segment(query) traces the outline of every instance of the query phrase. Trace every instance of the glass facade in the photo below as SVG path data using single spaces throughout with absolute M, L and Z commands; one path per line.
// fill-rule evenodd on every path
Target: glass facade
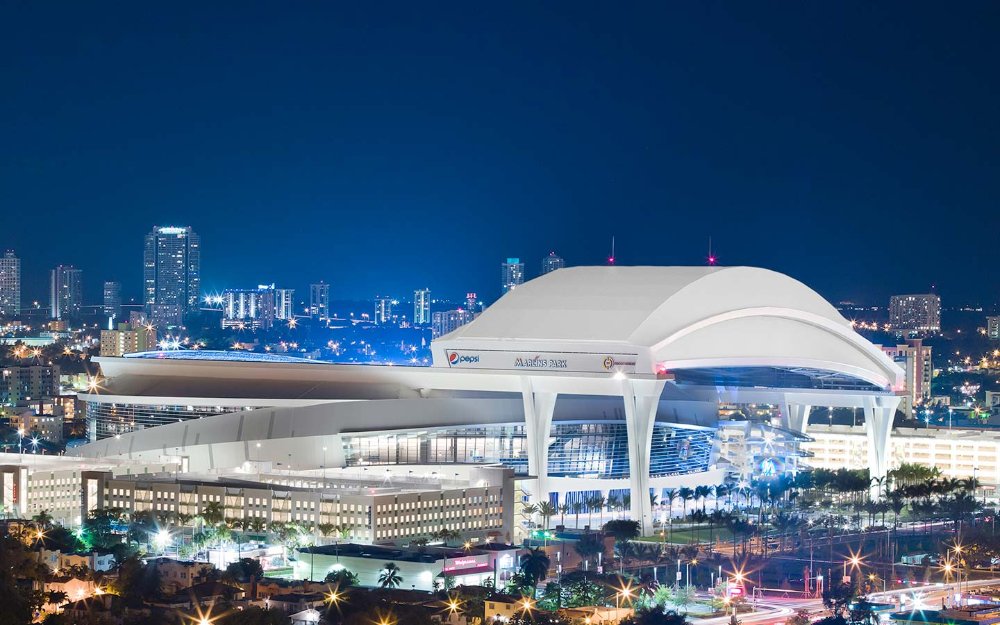
M 233 406 L 153 405 L 118 403 L 105 403 L 85 401 L 86 414 L 91 440 L 97 440 L 147 428 L 193 419 L 255 409 L 255 407 Z
M 491 425 L 460 428 L 433 428 L 417 432 L 370 435 L 342 435 L 347 466 L 399 464 L 462 464 L 499 463 L 513 468 L 518 475 L 527 475 L 528 467 L 524 425 Z M 553 423 L 549 451 L 549 475 L 553 477 L 579 477 L 621 479 L 629 477 L 627 426 L 621 422 Z M 655 424 L 651 451 L 650 475 L 655 477 L 702 472 L 709 468 L 715 437 L 714 431 L 663 424 Z

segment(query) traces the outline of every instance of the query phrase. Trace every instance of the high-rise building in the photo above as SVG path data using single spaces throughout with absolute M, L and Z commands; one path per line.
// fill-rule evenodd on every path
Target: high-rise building
M 1000 316 L 987 316 L 987 337 L 991 340 L 1000 340 Z
M 906 396 L 900 406 L 900 410 L 912 417 L 916 416 L 915 408 L 930 399 L 933 372 L 932 357 L 932 346 L 923 345 L 922 339 L 907 339 L 905 343 L 894 346 L 882 346 L 881 349 L 905 371 Z
M 125 354 L 148 351 L 155 349 L 157 344 L 157 335 L 155 327 L 151 326 L 147 327 L 130 323 L 119 323 L 115 330 L 102 330 L 100 340 L 100 356 L 120 357 Z
M 541 275 L 544 275 L 552 271 L 565 267 L 565 260 L 551 251 L 547 256 L 542 259 Z
M 432 323 L 431 310 L 431 291 L 425 288 L 414 291 L 414 306 L 413 325 L 426 325 Z
M 447 334 L 464 325 L 472 319 L 472 315 L 465 310 L 460 309 L 432 313 L 432 335 L 435 339 Z
M 200 299 L 200 237 L 189 227 L 155 227 L 145 238 L 144 261 L 144 302 L 154 323 L 169 318 L 177 318 L 189 311 L 197 310 Z
M 288 321 L 294 318 L 294 289 L 274 289 L 275 309 L 275 315 L 276 319 Z
M 103 291 L 103 312 L 104 316 L 112 319 L 116 319 L 120 318 L 122 301 L 121 296 L 121 283 L 114 281 L 105 281 Z
M 78 315 L 82 306 L 81 277 L 82 271 L 71 266 L 60 265 L 51 271 L 50 288 L 51 319 L 62 320 Z
M 377 296 L 375 303 L 375 311 L 374 320 L 376 324 L 381 325 L 392 323 L 394 306 L 398 304 L 398 302 L 389 297 Z
M 502 294 L 505 294 L 522 284 L 524 280 L 524 265 L 519 258 L 507 258 L 505 262 L 501 264 L 501 274 Z
M 273 285 L 261 285 L 256 289 L 225 289 L 222 294 L 223 304 L 223 317 L 221 322 L 222 328 L 259 329 L 268 329 L 273 326 L 275 317 L 275 295 Z
M 330 285 L 322 282 L 310 284 L 310 305 L 309 309 L 310 317 L 326 321 L 330 319 Z
M 19 315 L 21 302 L 21 260 L 9 249 L 0 260 L 0 317 L 13 317 Z
M 940 297 L 936 294 L 910 294 L 892 296 L 890 302 L 890 324 L 897 335 L 916 334 L 932 334 L 939 333 L 941 329 L 940 316 L 941 304 Z
M 0 372 L 0 405 L 15 406 L 21 403 L 59 396 L 60 367 L 51 365 L 31 365 L 21 366 L 7 365 Z
M 482 305 L 478 299 L 477 294 L 473 292 L 466 293 L 466 310 L 470 315 L 474 315 L 481 311 Z

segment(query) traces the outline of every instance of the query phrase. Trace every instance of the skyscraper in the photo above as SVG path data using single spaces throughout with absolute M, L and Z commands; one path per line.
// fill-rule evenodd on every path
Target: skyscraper
M 544 275 L 552 271 L 565 267 L 565 260 L 551 251 L 547 256 L 542 259 L 541 275 Z
M 155 227 L 145 238 L 144 263 L 144 302 L 155 324 L 166 318 L 180 318 L 184 313 L 197 309 L 200 298 L 200 237 L 189 227 Z
M 433 313 L 432 318 L 432 337 L 436 339 L 444 335 L 449 333 L 471 321 L 472 315 L 468 312 L 462 309 L 456 309 L 447 311 Z
M 928 334 L 939 333 L 941 329 L 940 317 L 941 301 L 937 294 L 911 294 L 892 296 L 890 302 L 890 323 L 894 332 L 898 335 L 915 334 Z
M 906 394 L 900 407 L 903 412 L 911 417 L 915 417 L 915 408 L 931 398 L 933 369 L 932 364 L 932 346 L 923 345 L 923 339 L 907 339 L 905 343 L 892 347 L 881 346 L 883 352 L 901 366 L 905 372 Z
M 425 288 L 414 291 L 414 306 L 413 325 L 425 325 L 430 324 L 432 320 L 431 313 L 431 291 Z
M 81 279 L 82 271 L 71 266 L 60 265 L 51 271 L 50 290 L 50 310 L 52 319 L 61 320 L 76 316 L 80 311 L 82 304 Z
M 481 303 L 478 299 L 476 292 L 470 292 L 466 294 L 466 308 L 467 312 L 471 315 L 475 315 L 476 313 L 481 312 Z
M 222 328 L 257 329 L 268 329 L 272 327 L 275 319 L 275 296 L 273 285 L 261 285 L 256 289 L 227 289 L 222 292 L 223 308 Z
M 524 279 L 524 265 L 519 258 L 507 258 L 505 263 L 501 263 L 501 274 L 502 294 L 505 294 L 523 283 Z
M 294 318 L 294 289 L 274 289 L 275 305 L 275 318 L 281 320 L 290 320 Z
M 330 319 L 330 285 L 322 282 L 316 283 L 310 285 L 310 303 L 309 312 L 311 317 L 326 321 Z
M 105 281 L 103 289 L 103 313 L 105 317 L 117 319 L 121 317 L 121 307 L 122 303 L 121 296 L 121 283 L 114 281 Z
M 13 317 L 19 315 L 21 302 L 21 260 L 9 249 L 0 260 L 0 317 Z
M 381 325 L 391 323 L 393 315 L 393 308 L 398 303 L 389 297 L 377 296 L 375 303 L 375 311 L 374 320 L 376 324 Z

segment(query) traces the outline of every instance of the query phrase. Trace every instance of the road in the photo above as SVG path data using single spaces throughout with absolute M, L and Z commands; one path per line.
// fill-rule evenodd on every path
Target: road
M 739 615 L 739 619 L 743 625 L 781 625 L 798 610 L 806 610 L 812 614 L 825 611 L 821 598 L 799 598 L 767 597 L 757 601 L 758 610 L 753 613 L 744 613 Z M 902 603 L 903 607 L 925 607 L 929 609 L 939 608 L 943 600 L 950 601 L 959 588 L 957 583 L 946 584 L 889 590 L 868 595 L 869 600 L 875 603 Z M 986 588 L 1000 586 L 1000 578 L 962 582 L 963 590 Z M 689 618 L 700 625 L 724 625 L 728 623 L 730 616 L 707 618 Z

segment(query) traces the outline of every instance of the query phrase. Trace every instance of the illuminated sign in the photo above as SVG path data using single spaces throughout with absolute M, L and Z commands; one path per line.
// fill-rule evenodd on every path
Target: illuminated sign
M 514 352 L 487 350 L 445 350 L 445 357 L 449 367 L 505 370 L 527 370 L 581 372 L 636 373 L 637 354 L 584 353 L 578 352 Z
M 484 567 L 489 565 L 488 554 L 483 555 L 459 557 L 446 559 L 442 571 L 446 572 L 450 571 L 475 568 Z

